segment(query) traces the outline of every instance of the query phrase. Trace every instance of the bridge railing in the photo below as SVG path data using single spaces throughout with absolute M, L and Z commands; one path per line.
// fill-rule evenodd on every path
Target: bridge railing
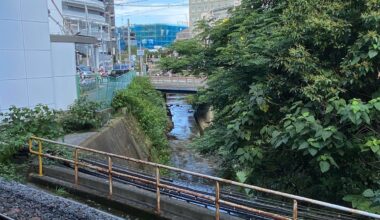
M 270 219 L 288 220 L 292 219 L 295 220 L 299 219 L 298 215 L 300 202 L 310 204 L 357 215 L 361 217 L 380 219 L 380 215 L 329 203 L 268 189 L 212 176 L 160 164 L 123 156 L 96 150 L 89 148 L 59 142 L 37 137 L 31 137 L 29 140 L 29 152 L 38 156 L 39 166 L 39 175 L 43 177 L 43 157 L 68 163 L 74 165 L 74 183 L 78 185 L 78 167 L 84 167 L 89 168 L 99 172 L 108 174 L 109 192 L 110 197 L 113 193 L 113 176 L 120 176 L 139 181 L 148 184 L 156 186 L 156 213 L 160 214 L 161 210 L 160 205 L 160 190 L 164 189 L 177 191 L 213 202 L 215 206 L 215 219 L 220 219 L 220 205 L 231 206 L 234 209 L 239 209 L 254 213 L 259 216 L 266 217 Z M 221 197 L 221 193 L 220 184 L 236 186 L 282 197 L 293 201 L 291 216 L 271 212 L 248 206 L 244 203 L 239 203 L 239 200 L 229 201 Z M 198 177 L 214 182 L 215 186 L 215 191 L 213 195 L 203 194 L 198 191 L 181 187 L 170 185 L 161 180 L 160 174 L 163 168 L 164 169 Z M 142 178 L 113 170 L 113 159 L 120 159 L 139 164 L 147 165 L 154 168 L 155 172 L 155 180 Z M 44 144 L 54 144 L 72 149 L 73 153 L 72 159 L 68 159 L 63 157 L 50 154 L 43 151 Z M 79 158 L 79 154 L 85 152 L 96 154 L 104 156 L 108 159 L 108 168 L 82 161 Z M 38 151 L 34 150 L 36 143 L 38 147 Z M 341 218 L 332 218 L 336 220 Z
M 167 83 L 176 84 L 187 84 L 198 85 L 200 86 L 204 84 L 207 78 L 203 77 L 185 76 L 149 76 L 150 79 L 152 83 L 156 83 L 163 84 Z

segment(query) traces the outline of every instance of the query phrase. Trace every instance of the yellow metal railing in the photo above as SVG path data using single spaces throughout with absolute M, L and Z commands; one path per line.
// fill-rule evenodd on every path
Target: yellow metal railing
M 156 186 L 156 212 L 158 215 L 161 211 L 160 202 L 160 189 L 168 189 L 205 199 L 214 203 L 215 207 L 215 219 L 218 220 L 220 217 L 220 204 L 251 212 L 264 217 L 282 220 L 297 220 L 299 214 L 298 203 L 302 202 L 344 212 L 377 219 L 380 219 L 380 215 L 333 204 L 307 198 L 264 188 L 233 181 L 177 168 L 169 166 L 141 160 L 96 150 L 75 145 L 68 144 L 37 137 L 31 137 L 29 141 L 29 149 L 30 153 L 37 155 L 39 164 L 39 175 L 43 177 L 43 157 L 66 162 L 73 165 L 74 167 L 75 184 L 78 184 L 78 166 L 85 167 L 104 173 L 108 173 L 109 195 L 111 198 L 113 185 L 112 180 L 113 175 L 121 176 L 127 178 Z M 284 216 L 233 202 L 224 200 L 220 198 L 221 193 L 220 186 L 221 183 L 240 187 L 274 195 L 293 200 L 292 216 Z M 191 189 L 186 189 L 163 183 L 160 182 L 160 169 L 165 169 L 181 173 L 196 176 L 208 180 L 214 181 L 215 185 L 215 194 L 214 196 L 202 194 L 194 191 Z M 116 158 L 150 166 L 155 168 L 155 181 L 142 178 L 112 170 L 112 158 Z M 73 160 L 45 153 L 43 153 L 43 147 L 42 143 L 58 144 L 73 149 Z M 105 156 L 108 158 L 108 167 L 106 170 L 102 167 L 79 161 L 79 152 L 89 152 Z M 33 150 L 34 142 L 38 142 L 38 151 Z

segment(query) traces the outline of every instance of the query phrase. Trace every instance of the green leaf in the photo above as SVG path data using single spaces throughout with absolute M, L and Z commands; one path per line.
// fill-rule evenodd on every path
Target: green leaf
M 299 133 L 300 132 L 304 129 L 305 125 L 304 123 L 298 122 L 296 123 L 294 123 L 295 129 L 296 127 L 296 132 Z
M 375 108 L 379 111 L 380 111 L 380 102 L 376 102 L 374 105 Z
M 277 131 L 273 131 L 272 136 L 272 138 L 275 138 L 281 134 L 280 132 L 276 130 Z
M 298 149 L 300 150 L 305 149 L 309 147 L 309 144 L 305 141 L 301 143 Z
M 332 105 L 328 105 L 325 112 L 326 114 L 332 112 L 333 108 L 333 106 Z
M 322 138 L 325 142 L 328 138 L 330 138 L 333 133 L 329 131 L 323 131 L 322 134 Z
M 370 147 L 373 153 L 374 152 L 375 153 L 379 151 L 380 146 L 376 144 L 372 143 Z
M 247 179 L 247 173 L 244 171 L 240 171 L 236 173 L 238 181 L 244 183 Z
M 354 58 L 351 62 L 351 65 L 354 65 L 358 63 L 360 59 L 361 58 L 357 56 L 355 57 Z
M 319 164 L 321 172 L 323 173 L 327 172 L 330 168 L 330 163 L 329 163 L 326 161 L 320 161 Z
M 235 155 L 239 156 L 245 153 L 244 149 L 243 148 L 239 148 L 235 154 Z
M 372 50 L 371 49 L 368 53 L 369 58 L 372 58 L 378 55 L 378 51 Z
M 375 195 L 375 194 L 373 190 L 371 189 L 367 189 L 361 194 L 365 197 L 369 197 L 368 198 L 376 196 Z
M 318 151 L 317 150 L 313 148 L 309 148 L 308 151 L 310 154 L 310 155 L 315 156 L 316 155 Z

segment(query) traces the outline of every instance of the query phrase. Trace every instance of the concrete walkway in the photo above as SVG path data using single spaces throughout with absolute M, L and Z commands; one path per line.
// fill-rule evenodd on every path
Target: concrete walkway
M 85 132 L 81 133 L 76 133 L 68 134 L 66 135 L 62 138 L 57 139 L 57 141 L 67 143 L 67 144 L 80 145 L 89 138 L 94 135 L 98 133 L 99 132 Z

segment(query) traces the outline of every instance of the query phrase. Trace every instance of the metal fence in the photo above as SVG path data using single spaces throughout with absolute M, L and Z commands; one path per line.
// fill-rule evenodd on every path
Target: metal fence
M 38 155 L 39 165 L 38 174 L 43 177 L 43 157 L 65 162 L 74 166 L 74 183 L 78 186 L 78 171 L 79 167 L 92 169 L 98 172 L 107 174 L 109 189 L 109 196 L 113 196 L 113 179 L 117 176 L 126 178 L 154 186 L 156 197 L 156 213 L 160 215 L 161 209 L 160 195 L 166 191 L 174 191 L 207 201 L 214 204 L 213 208 L 215 211 L 215 219 L 220 220 L 221 209 L 226 207 L 230 210 L 240 210 L 255 214 L 266 219 L 287 220 L 310 219 L 356 219 L 369 218 L 379 219 L 380 215 L 341 206 L 308 198 L 259 187 L 203 174 L 173 167 L 119 155 L 114 154 L 74 145 L 62 143 L 38 137 L 31 137 L 29 141 L 29 153 Z M 232 197 L 220 189 L 222 184 L 226 186 L 240 187 L 251 190 L 282 198 L 281 201 L 288 200 L 293 203 L 284 212 L 283 202 L 273 205 L 271 209 L 261 209 L 257 202 L 251 203 L 241 199 Z M 163 170 L 167 170 L 194 176 L 211 181 L 214 185 L 213 190 L 214 192 L 210 194 L 198 191 L 192 188 L 183 188 L 178 185 L 169 185 L 161 176 Z M 115 159 L 119 159 L 149 166 L 155 170 L 155 175 L 147 179 L 137 176 L 117 171 L 113 163 Z M 60 148 L 65 147 L 72 150 L 72 157 L 68 158 L 64 158 L 60 156 L 45 153 L 43 147 L 49 144 L 55 144 Z M 83 154 L 87 152 L 101 155 L 108 159 L 105 168 L 97 164 L 86 162 L 80 159 L 79 154 Z M 312 205 L 320 208 L 318 212 L 313 211 Z M 38 147 L 38 151 L 35 150 L 35 143 Z
M 78 98 L 85 96 L 88 100 L 93 101 L 100 103 L 103 108 L 107 108 L 111 105 L 112 99 L 116 92 L 117 91 L 128 87 L 131 82 L 136 75 L 135 71 L 131 71 L 127 73 L 116 77 L 107 76 L 109 77 L 103 77 L 98 74 L 88 75 L 83 78 L 77 77 L 77 84 Z

